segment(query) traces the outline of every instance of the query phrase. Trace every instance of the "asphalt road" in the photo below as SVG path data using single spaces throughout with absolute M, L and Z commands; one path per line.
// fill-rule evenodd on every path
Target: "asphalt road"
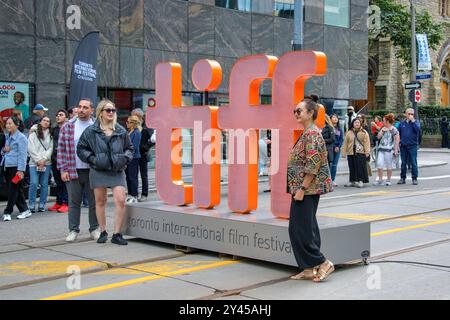
M 238 299 L 242 300 L 275 299 L 450 299 L 450 273 L 450 164 L 450 153 L 420 153 L 420 160 L 448 162 L 440 166 L 420 169 L 419 186 L 413 186 L 409 178 L 407 184 L 377 187 L 371 185 L 361 189 L 341 187 L 347 180 L 346 175 L 339 175 L 337 181 L 340 186 L 332 193 L 322 197 L 318 214 L 343 219 L 372 222 L 371 245 L 372 257 L 370 265 L 352 265 L 340 266 L 327 282 L 318 285 L 313 283 L 289 280 L 289 276 L 296 272 L 295 268 L 248 259 L 241 259 L 209 252 L 198 252 L 186 253 L 175 250 L 173 246 L 155 242 L 132 239 L 126 248 L 113 245 L 109 243 L 101 247 L 88 239 L 86 208 L 82 214 L 82 231 L 79 242 L 72 244 L 63 243 L 67 230 L 67 216 L 59 213 L 35 214 L 32 218 L 22 221 L 14 220 L 8 223 L 0 222 L 0 299 Z M 113 206 L 108 203 L 108 229 L 112 230 L 113 216 Z M 268 188 L 268 182 L 261 182 L 260 193 Z M 152 193 L 149 200 L 157 200 L 157 193 Z M 224 187 L 221 194 L 225 197 L 228 190 Z M 82 276 L 75 277 L 79 270 Z M 75 275 L 67 275 L 74 270 Z

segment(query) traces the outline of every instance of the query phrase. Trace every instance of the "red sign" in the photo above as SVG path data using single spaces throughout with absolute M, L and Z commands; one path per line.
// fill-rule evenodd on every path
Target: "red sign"
M 421 91 L 419 90 L 415 90 L 415 101 L 416 103 L 421 102 Z

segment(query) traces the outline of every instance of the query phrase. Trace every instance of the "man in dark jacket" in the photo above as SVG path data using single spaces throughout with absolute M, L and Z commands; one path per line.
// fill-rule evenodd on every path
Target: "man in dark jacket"
M 420 123 L 415 119 L 414 115 L 414 109 L 408 108 L 406 111 L 406 119 L 400 123 L 399 130 L 400 135 L 400 139 L 401 167 L 401 178 L 398 182 L 398 184 L 405 184 L 407 169 L 407 162 L 410 161 L 412 166 L 412 176 L 413 186 L 418 184 L 417 180 L 418 176 L 417 154 L 420 138 Z
M 449 134 L 449 124 L 447 119 L 444 115 L 444 117 L 442 117 L 440 124 L 441 133 L 442 137 L 442 143 L 441 147 L 444 148 L 450 148 L 449 141 L 448 132 Z
M 140 147 L 140 151 L 141 157 L 139 160 L 139 169 L 141 177 L 142 185 L 141 197 L 137 200 L 140 202 L 146 201 L 148 197 L 149 184 L 148 181 L 148 162 L 151 160 L 150 155 L 150 151 L 154 144 L 151 140 L 151 138 L 155 130 L 151 128 L 147 128 L 144 114 L 143 109 L 137 108 L 132 111 L 131 115 L 136 116 L 140 119 L 142 126 Z
M 61 178 L 61 172 L 57 168 L 57 160 L 58 146 L 59 134 L 62 126 L 69 120 L 69 116 L 67 111 L 61 108 L 56 115 L 56 126 L 53 130 L 52 135 L 53 139 L 54 147 L 51 160 L 52 162 L 52 171 L 53 175 L 56 185 L 57 192 L 56 197 L 56 203 L 47 210 L 52 211 L 57 211 L 61 213 L 66 213 L 69 211 L 68 202 L 68 194 L 67 189 L 65 184 Z

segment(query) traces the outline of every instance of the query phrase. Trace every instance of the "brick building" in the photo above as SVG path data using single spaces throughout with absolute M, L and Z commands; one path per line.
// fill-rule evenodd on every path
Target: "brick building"
M 405 69 L 401 62 L 395 57 L 395 49 L 388 39 L 381 39 L 373 42 L 369 49 L 369 64 L 368 99 L 374 109 L 387 109 L 401 111 L 408 102 L 408 93 L 404 88 L 404 83 L 410 82 L 410 75 L 405 73 Z M 444 30 L 444 38 L 437 51 L 430 50 L 432 62 L 432 78 L 429 80 L 422 80 L 422 100 L 421 105 L 435 105 L 450 106 L 449 96 L 450 70 L 450 24 Z M 450 12 L 448 0 L 414 0 L 417 12 L 428 11 L 434 21 L 445 22 L 450 23 Z M 405 5 L 409 9 L 409 0 L 396 0 Z

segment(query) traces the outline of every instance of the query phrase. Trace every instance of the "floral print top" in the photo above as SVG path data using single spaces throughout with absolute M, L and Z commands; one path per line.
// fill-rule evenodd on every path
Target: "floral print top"
M 327 149 L 323 138 L 318 128 L 313 125 L 305 130 L 296 143 L 293 148 L 288 159 L 287 178 L 287 193 L 294 195 L 301 188 L 304 178 L 308 174 L 313 174 L 315 177 L 306 191 L 305 189 L 305 195 L 318 195 L 327 193 L 333 191 L 332 182 L 327 157 Z

